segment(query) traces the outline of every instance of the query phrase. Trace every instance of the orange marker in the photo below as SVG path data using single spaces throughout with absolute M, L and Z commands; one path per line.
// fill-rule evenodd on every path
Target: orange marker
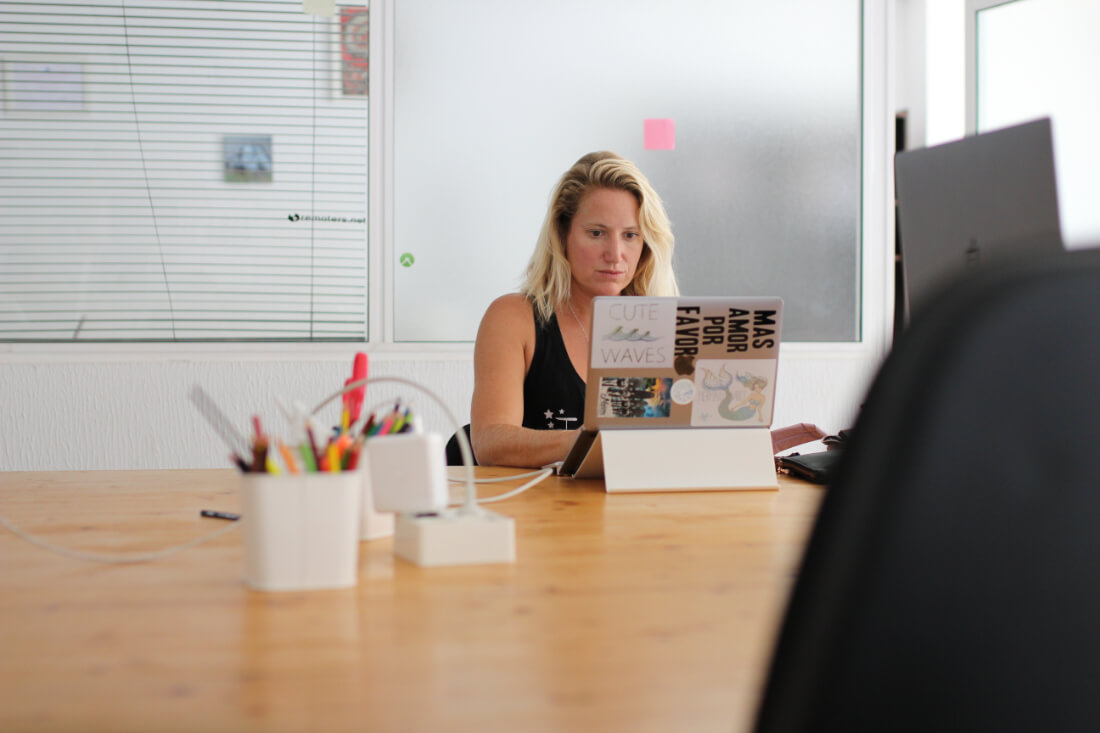
M 287 445 L 280 441 L 278 441 L 278 448 L 282 456 L 288 470 L 292 474 L 299 474 L 299 469 L 292 453 Z

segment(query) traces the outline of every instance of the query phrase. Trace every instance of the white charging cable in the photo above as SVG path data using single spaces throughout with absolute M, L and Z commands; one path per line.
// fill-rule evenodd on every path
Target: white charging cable
M 466 487 L 464 501 L 450 503 L 447 507 L 462 507 L 461 513 L 481 513 L 478 505 L 510 499 L 544 480 L 553 473 L 553 469 L 546 469 L 509 476 L 477 479 L 473 473 L 473 455 L 464 428 L 440 397 L 426 387 L 410 380 L 399 377 L 372 377 L 351 382 L 323 400 L 311 411 L 311 415 L 315 415 L 328 404 L 348 392 L 372 384 L 388 382 L 401 384 L 415 388 L 429 397 L 441 408 L 448 419 L 452 422 L 465 469 L 465 479 L 448 479 L 453 483 L 464 483 Z M 511 481 L 534 476 L 535 478 L 522 486 L 500 495 L 478 500 L 476 490 L 476 483 Z M 387 404 L 388 400 L 377 404 Z
M 201 544 L 238 528 L 239 522 L 235 521 L 229 525 L 185 543 L 155 551 L 140 553 L 102 553 L 77 550 L 57 545 L 37 536 L 24 531 L 0 514 L 0 524 L 22 539 L 40 548 L 68 558 L 94 562 L 124 564 L 148 562 L 160 559 Z
M 506 493 L 485 498 L 479 499 L 478 503 L 483 504 L 501 501 L 511 498 L 520 494 L 541 482 L 554 473 L 552 468 L 508 476 L 478 479 L 478 483 L 483 483 L 513 481 L 522 478 L 534 476 L 532 480 Z M 461 503 L 451 503 L 449 507 L 459 506 Z M 456 480 L 451 480 L 457 483 L 462 481 Z

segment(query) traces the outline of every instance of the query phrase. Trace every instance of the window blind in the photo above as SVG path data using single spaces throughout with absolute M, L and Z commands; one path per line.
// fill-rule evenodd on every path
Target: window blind
M 367 338 L 367 10 L 365 5 L 340 7 L 333 18 L 303 14 L 301 0 L 112 0 L 78 2 L 5 2 L 0 9 L 0 341 L 79 341 L 362 340 Z

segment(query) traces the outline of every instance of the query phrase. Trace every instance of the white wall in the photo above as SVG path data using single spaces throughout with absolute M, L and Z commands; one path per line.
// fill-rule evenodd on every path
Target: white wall
M 271 432 L 284 435 L 285 422 L 276 406 L 275 397 L 313 407 L 338 389 L 349 375 L 355 347 L 350 344 L 346 350 L 295 354 L 293 345 L 278 352 L 177 354 L 120 352 L 8 355 L 0 366 L 0 402 L 4 405 L 0 449 L 0 469 L 11 470 L 221 467 L 229 465 L 226 448 L 187 397 L 193 384 L 200 384 L 244 433 L 252 414 L 258 412 Z M 410 376 L 445 397 L 449 408 L 464 420 L 468 417 L 471 376 L 468 356 L 439 354 L 429 359 L 373 358 L 371 376 Z M 426 398 L 388 384 L 369 389 L 367 405 L 399 395 L 409 396 L 424 415 L 428 426 L 450 435 L 442 411 Z M 323 414 L 331 425 L 339 421 L 335 405 Z
M 354 346 L 344 352 L 327 351 L 312 354 L 258 353 L 242 357 L 239 353 L 164 356 L 150 353 L 53 354 L 6 354 L 0 364 L 0 403 L 3 407 L 0 429 L 0 470 L 70 470 L 228 467 L 227 449 L 187 398 L 193 384 L 200 384 L 244 432 L 253 413 L 259 411 L 268 429 L 279 435 L 285 426 L 273 400 L 276 396 L 312 407 L 335 391 L 349 375 Z M 785 353 L 780 365 L 775 425 L 812 421 L 832 431 L 849 426 L 869 374 L 853 360 L 821 358 L 811 353 Z M 414 380 L 439 394 L 460 422 L 468 421 L 473 374 L 469 348 L 451 353 L 423 355 L 371 353 L 371 376 L 400 376 Z M 396 385 L 379 385 L 368 390 L 367 404 L 392 401 L 397 394 L 409 398 L 424 416 L 427 428 L 448 436 L 452 431 L 442 411 L 423 395 Z M 335 410 L 320 413 L 333 425 L 338 418 Z
M 897 57 L 896 86 L 897 109 L 908 114 L 907 149 L 916 149 L 962 138 L 965 133 L 965 0 L 898 0 L 895 38 Z
M 962 138 L 965 134 L 965 0 L 926 0 L 925 78 L 926 122 L 925 145 L 934 145 Z
M 895 31 L 896 64 L 895 85 L 896 110 L 906 116 L 906 147 L 911 149 L 925 146 L 926 135 L 926 113 L 927 67 L 925 51 L 927 0 L 899 0 L 897 7 L 897 19 Z

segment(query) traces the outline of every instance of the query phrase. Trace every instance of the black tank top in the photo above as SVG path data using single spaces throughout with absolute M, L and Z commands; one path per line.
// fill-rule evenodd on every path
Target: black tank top
M 570 361 L 555 314 L 551 316 L 548 322 L 541 324 L 535 313 L 535 348 L 530 367 L 524 381 L 524 408 L 523 427 L 534 429 L 574 429 L 580 427 L 583 421 L 585 384 Z

